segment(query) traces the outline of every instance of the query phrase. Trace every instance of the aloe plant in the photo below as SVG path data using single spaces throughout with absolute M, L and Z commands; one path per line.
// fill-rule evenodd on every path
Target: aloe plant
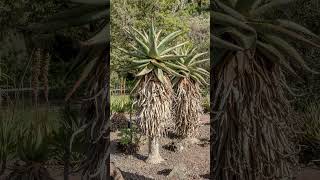
M 82 127 L 74 134 L 84 133 L 89 144 L 86 150 L 86 157 L 81 164 L 83 178 L 89 179 L 93 179 L 97 178 L 102 180 L 109 178 L 108 174 L 106 161 L 109 155 L 108 152 L 109 143 L 108 138 L 108 131 L 107 122 L 109 114 L 109 91 L 108 87 L 109 77 L 109 58 L 106 54 L 109 48 L 109 1 L 103 0 L 69 0 L 75 6 L 70 9 L 56 14 L 39 23 L 31 24 L 23 29 L 33 32 L 34 38 L 34 45 L 39 46 L 49 43 L 49 48 L 52 37 L 50 34 L 58 30 L 95 23 L 100 25 L 94 36 L 84 41 L 79 42 L 80 48 L 80 52 L 74 60 L 74 63 L 65 77 L 69 79 L 69 75 L 80 72 L 79 78 L 71 89 L 66 95 L 65 101 L 71 101 L 74 95 L 78 90 L 80 86 L 86 83 L 86 93 L 81 97 L 82 101 L 82 112 L 84 116 L 81 123 Z
M 202 113 L 201 98 L 202 100 L 201 91 L 201 85 L 208 85 L 205 79 L 209 77 L 209 72 L 199 66 L 210 60 L 202 58 L 206 53 L 197 53 L 195 48 L 192 49 L 186 46 L 180 49 L 175 53 L 178 55 L 185 56 L 174 63 L 170 65 L 176 67 L 180 68 L 179 73 L 183 75 L 183 77 L 177 76 L 173 77 L 173 83 L 175 91 L 175 96 L 176 100 L 174 108 L 175 114 L 175 122 L 176 130 L 177 134 L 194 142 L 195 139 L 198 132 L 197 129 L 199 125 L 200 121 L 200 116 Z
M 52 136 L 52 143 L 53 147 L 52 151 L 55 159 L 62 161 L 64 164 L 64 180 L 69 180 L 69 174 L 72 168 L 75 168 L 78 162 L 75 163 L 75 161 L 81 161 L 86 157 L 82 154 L 86 143 L 83 135 L 73 140 L 73 145 L 71 150 L 70 147 L 70 142 L 73 137 L 73 134 L 78 131 L 81 127 L 81 122 L 76 110 L 72 108 L 70 104 L 66 104 L 64 108 L 61 109 L 61 117 L 59 118 L 58 125 Z
M 11 118 L 14 113 L 8 110 L 3 109 L 1 110 L 0 121 L 0 165 L 1 163 L 0 172 L 0 176 L 4 173 L 7 167 L 7 163 L 9 159 L 10 160 L 14 157 L 16 148 L 17 140 L 15 134 L 16 136 L 17 123 Z
M 8 179 L 17 180 L 23 179 L 28 177 L 30 179 L 49 180 L 53 180 L 45 166 L 45 162 L 49 159 L 49 138 L 51 130 L 49 129 L 53 126 L 52 122 L 48 121 L 39 115 L 39 112 L 35 112 L 33 119 L 18 119 L 23 120 L 18 127 L 16 127 L 16 131 L 17 140 L 19 140 L 19 144 L 18 142 L 16 148 L 17 157 L 25 163 L 23 165 L 19 164 L 12 167 L 12 172 L 8 175 Z
M 297 81 L 301 79 L 298 75 L 297 69 L 303 69 L 312 73 L 317 73 L 307 66 L 303 58 L 292 44 L 293 41 L 302 43 L 311 47 L 320 47 L 320 38 L 309 30 L 294 22 L 282 19 L 271 20 L 264 17 L 265 13 L 274 8 L 294 1 L 292 0 L 265 1 L 259 0 L 249 0 L 245 1 L 235 0 L 214 0 L 211 15 L 214 28 L 211 35 L 212 47 L 212 81 L 211 85 L 212 91 L 211 95 L 214 100 L 212 107 L 212 122 L 215 122 L 214 126 L 215 134 L 213 149 L 215 156 L 212 162 L 213 174 L 216 180 L 227 179 L 279 179 L 292 176 L 292 169 L 295 165 L 294 148 L 289 138 L 292 132 L 288 124 L 291 109 L 286 97 L 284 91 L 292 92 L 285 83 L 285 71 L 297 77 Z
M 130 62 L 128 69 L 134 72 L 137 79 L 135 86 L 132 91 L 135 96 L 135 104 L 137 108 L 137 115 L 138 123 L 144 134 L 149 137 L 149 155 L 146 162 L 154 164 L 162 162 L 163 158 L 160 156 L 158 139 L 165 134 L 167 126 L 169 128 L 172 118 L 171 112 L 172 100 L 172 85 L 168 77 L 170 75 L 183 76 L 178 73 L 176 68 L 169 67 L 168 63 L 181 57 L 185 57 L 174 54 L 173 50 L 187 43 L 186 42 L 170 46 L 174 41 L 182 32 L 178 31 L 172 33 L 160 40 L 161 36 L 161 30 L 157 31 L 152 21 L 148 33 L 143 30 L 142 32 L 133 28 L 128 33 L 135 43 L 131 45 L 132 51 L 119 48 L 123 51 L 123 52 L 133 58 Z

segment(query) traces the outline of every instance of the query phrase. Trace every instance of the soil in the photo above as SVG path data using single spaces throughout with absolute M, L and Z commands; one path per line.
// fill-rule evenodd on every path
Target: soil
M 123 175 L 126 180 L 130 180 L 135 179 L 135 180 L 154 179 L 168 179 L 167 177 L 174 167 L 179 163 L 184 163 L 187 167 L 188 172 L 187 179 L 210 179 L 209 175 L 210 169 L 210 143 L 209 145 L 210 134 L 209 115 L 204 115 L 201 119 L 202 123 L 198 139 L 200 140 L 200 144 L 191 145 L 181 152 L 172 152 L 173 148 L 170 149 L 171 142 L 177 140 L 177 138 L 171 137 L 161 139 L 160 144 L 161 142 L 160 154 L 166 161 L 160 164 L 154 165 L 147 164 L 143 161 L 147 158 L 147 143 L 146 139 L 136 155 L 126 155 L 121 153 L 117 150 L 116 143 L 119 138 L 116 131 L 111 133 L 111 160 L 121 170 Z M 320 168 L 305 167 L 301 166 L 296 179 L 294 180 L 320 180 Z
M 147 141 L 145 140 L 139 151 L 134 155 L 127 155 L 120 153 L 117 149 L 118 132 L 111 132 L 111 160 L 122 172 L 123 177 L 127 180 L 136 179 L 134 180 L 155 179 L 166 179 L 174 167 L 178 166 L 179 163 L 183 163 L 187 169 L 187 180 L 196 179 L 198 180 L 209 179 L 210 166 L 209 168 L 210 155 L 209 134 L 210 129 L 209 122 L 209 116 L 205 114 L 202 118 L 202 124 L 200 128 L 200 135 L 198 138 L 200 143 L 191 145 L 187 147 L 181 152 L 173 152 L 172 149 L 166 147 L 170 146 L 173 141 L 177 140 L 177 138 L 173 136 L 166 138 L 162 138 L 160 142 L 161 143 L 160 150 L 161 155 L 165 160 L 163 163 L 155 165 L 146 164 L 144 161 L 147 157 Z M 320 169 L 315 167 L 301 167 L 296 180 L 320 180 Z M 56 180 L 63 180 L 63 167 L 59 166 L 48 166 L 51 176 Z M 81 180 L 80 174 L 71 174 L 68 180 Z M 0 180 L 5 180 L 3 175 Z
M 152 164 L 147 164 L 145 161 L 147 157 L 148 153 L 148 147 L 147 140 L 144 136 L 141 143 L 140 150 L 136 154 L 132 155 L 126 155 L 121 153 L 117 150 L 118 132 L 113 132 L 110 134 L 111 140 L 111 162 L 114 162 L 117 167 L 121 169 L 125 178 L 128 179 L 137 179 L 141 180 L 146 179 L 166 179 L 166 178 L 175 166 L 177 166 L 177 163 L 182 163 L 186 166 L 187 170 L 187 174 L 186 175 L 188 179 L 209 179 L 210 165 L 209 163 L 210 159 L 210 145 L 209 143 L 210 133 L 209 116 L 205 115 L 201 118 L 202 122 L 199 130 L 200 132 L 197 138 L 201 141 L 197 144 L 193 144 L 186 147 L 180 152 L 175 152 L 165 147 L 178 140 L 174 135 L 168 137 L 160 139 L 160 153 L 162 158 L 166 160 L 162 163 L 154 165 Z

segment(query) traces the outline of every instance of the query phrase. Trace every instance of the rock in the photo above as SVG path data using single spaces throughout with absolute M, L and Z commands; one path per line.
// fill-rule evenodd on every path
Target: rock
M 110 165 L 110 176 L 111 176 L 113 180 L 124 180 L 124 179 L 120 170 L 120 169 L 115 166 L 113 162 L 111 162 Z
M 181 152 L 185 149 L 183 144 L 182 143 L 178 143 L 178 148 L 177 146 L 178 152 Z
M 186 140 L 185 138 L 185 143 L 192 145 L 195 144 L 199 144 L 200 142 L 200 140 L 196 138 L 187 138 Z
M 172 180 L 183 180 L 187 179 L 187 169 L 185 164 L 181 163 L 180 163 L 176 165 L 172 170 L 167 177 L 167 179 Z
M 175 152 L 181 152 L 185 149 L 184 144 L 185 143 L 179 142 L 171 142 L 171 143 L 164 146 L 165 149 Z

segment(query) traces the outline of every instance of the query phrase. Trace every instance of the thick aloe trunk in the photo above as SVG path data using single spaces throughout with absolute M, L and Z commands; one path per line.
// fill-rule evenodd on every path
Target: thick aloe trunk
M 288 125 L 290 109 L 279 82 L 282 77 L 279 67 L 269 63 L 260 57 L 253 57 L 247 53 L 239 52 L 236 54 L 230 54 L 226 57 L 228 61 L 216 68 L 217 74 L 215 81 L 212 88 L 214 89 L 213 120 L 215 133 L 213 149 L 214 167 L 214 172 L 215 180 L 222 180 L 226 179 L 239 180 L 264 180 L 268 179 L 275 180 L 292 176 L 292 169 L 294 166 L 295 160 L 292 156 L 294 152 L 292 144 L 289 139 L 291 130 Z
M 190 79 L 184 78 L 179 83 L 176 89 L 176 104 L 174 109 L 175 113 L 175 121 L 176 131 L 178 135 L 184 138 L 187 142 L 192 143 L 197 142 L 196 137 L 198 134 L 198 129 L 200 122 L 200 117 L 202 113 L 201 98 L 200 89 L 199 85 L 194 82 Z
M 166 128 L 172 126 L 173 122 L 172 121 L 171 113 L 172 101 L 172 86 L 169 80 L 165 76 L 165 82 L 161 83 L 155 76 L 154 74 L 149 74 L 144 77 L 141 81 L 137 90 L 136 99 L 136 105 L 138 109 L 137 114 L 138 124 L 143 132 L 149 139 L 149 156 L 147 162 L 155 164 L 155 163 L 159 163 L 163 160 L 160 155 L 159 150 L 159 138 L 166 134 Z
M 151 138 L 149 138 L 149 155 L 147 160 L 145 161 L 148 163 L 152 164 L 156 164 L 160 163 L 165 160 L 161 157 L 159 150 L 159 139 L 155 137 Z

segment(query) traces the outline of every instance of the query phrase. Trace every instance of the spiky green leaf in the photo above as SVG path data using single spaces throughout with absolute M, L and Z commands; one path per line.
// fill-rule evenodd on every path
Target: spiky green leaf
M 281 52 L 276 49 L 276 48 L 271 45 L 264 43 L 260 41 L 257 42 L 257 47 L 260 53 L 261 52 L 264 56 L 268 57 L 268 60 L 270 60 L 275 63 L 285 68 L 295 75 L 296 75 L 296 72 L 295 72 L 287 61 L 286 59 Z
M 172 33 L 167 36 L 161 41 L 160 42 L 157 47 L 158 50 L 159 48 L 159 51 L 163 51 L 164 47 L 165 47 L 175 39 L 183 33 L 180 31 L 176 31 Z
M 217 0 L 215 1 L 218 6 L 219 7 L 226 13 L 237 19 L 242 20 L 240 21 L 244 21 L 247 19 L 244 16 L 232 8 L 228 6 L 221 2 L 219 1 L 221 0 Z
M 173 50 L 178 48 L 188 43 L 188 41 L 181 43 L 177 45 L 167 49 L 163 51 L 161 51 L 159 52 L 161 56 L 169 52 L 173 51 Z
M 152 65 L 150 64 L 143 69 L 137 74 L 135 75 L 138 76 L 143 76 L 149 73 L 154 69 Z
M 266 34 L 271 34 L 273 35 L 278 34 L 278 35 L 287 37 L 293 39 L 298 40 L 306 44 L 316 47 L 320 48 L 320 45 L 316 43 L 312 42 L 312 41 L 307 39 L 301 35 L 298 34 L 294 32 L 276 25 L 265 23 L 252 23 L 261 33 Z
M 155 72 L 157 77 L 161 83 L 165 83 L 165 80 L 164 75 L 162 69 L 158 68 L 157 69 Z
M 312 73 L 316 73 L 317 75 L 317 72 L 316 72 L 309 67 L 307 65 L 302 57 L 294 47 L 289 44 L 289 43 L 282 39 L 278 37 L 269 35 L 265 37 L 268 42 L 272 44 L 279 49 L 288 56 L 292 58 L 294 60 L 306 70 Z
M 213 24 L 217 24 L 221 25 L 237 27 L 250 32 L 255 33 L 255 29 L 254 29 L 250 26 L 243 22 L 236 19 L 231 16 L 221 13 L 217 12 L 213 12 Z
M 211 40 L 213 44 L 214 48 L 215 47 L 231 50 L 236 51 L 243 51 L 244 49 L 239 46 L 238 46 L 234 44 L 224 40 L 216 36 L 212 35 L 211 36 Z
M 279 25 L 287 29 L 297 32 L 303 33 L 308 35 L 318 40 L 319 42 L 320 40 L 319 36 L 318 36 L 310 31 L 310 30 L 292 21 L 285 20 L 281 19 L 277 19 L 276 21 L 278 24 Z
M 252 11 L 251 14 L 253 16 L 258 16 L 263 14 L 269 10 L 274 8 L 278 6 L 287 4 L 295 0 L 273 0 L 266 4 Z

